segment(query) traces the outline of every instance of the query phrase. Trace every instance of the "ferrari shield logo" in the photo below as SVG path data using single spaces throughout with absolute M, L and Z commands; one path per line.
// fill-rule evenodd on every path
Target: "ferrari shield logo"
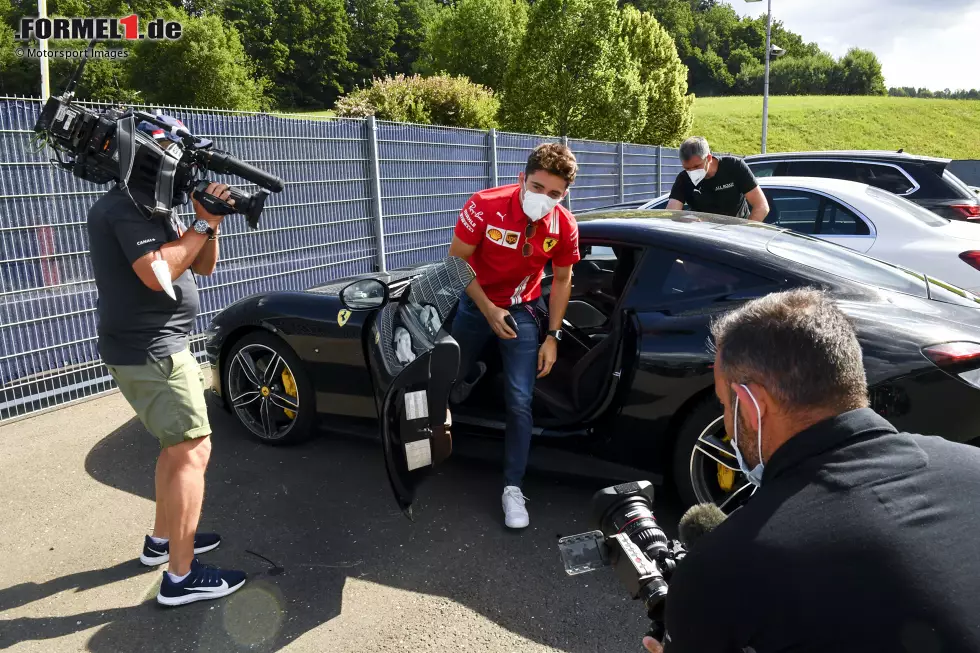
M 551 251 L 555 247 L 558 242 L 558 239 L 553 237 L 547 237 L 543 242 L 543 249 L 546 253 Z
M 338 312 L 337 322 L 340 327 L 343 327 L 347 322 L 351 314 L 350 310 L 343 309 Z

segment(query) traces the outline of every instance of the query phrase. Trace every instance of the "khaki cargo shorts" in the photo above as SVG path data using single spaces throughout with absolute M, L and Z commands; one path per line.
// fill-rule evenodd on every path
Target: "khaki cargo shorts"
M 133 408 L 146 428 L 158 439 L 164 448 L 211 434 L 204 391 L 204 374 L 190 350 L 186 349 L 157 361 L 149 361 L 141 365 L 107 365 L 108 369 L 126 400 Z

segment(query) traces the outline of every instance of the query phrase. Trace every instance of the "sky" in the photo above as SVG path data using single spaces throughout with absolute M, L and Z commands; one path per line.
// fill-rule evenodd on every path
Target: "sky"
M 980 0 L 772 0 L 773 19 L 782 21 L 787 29 L 802 35 L 806 42 L 816 42 L 824 50 L 837 58 L 853 47 L 873 50 L 882 64 L 887 87 L 911 86 L 933 90 L 980 88 Z M 756 16 L 766 14 L 766 1 L 751 3 L 740 0 L 727 0 L 739 14 Z

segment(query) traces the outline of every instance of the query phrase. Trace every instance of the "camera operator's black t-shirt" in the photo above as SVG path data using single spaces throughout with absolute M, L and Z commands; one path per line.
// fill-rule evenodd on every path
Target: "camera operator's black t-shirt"
M 198 291 L 192 271 L 188 269 L 173 282 L 176 301 L 162 291 L 153 291 L 142 282 L 132 267 L 132 263 L 144 255 L 179 237 L 179 223 L 174 211 L 170 219 L 148 218 L 121 189 L 114 187 L 99 199 L 89 210 L 87 223 L 91 256 L 98 293 L 98 321 L 99 351 L 104 362 L 113 365 L 137 365 L 160 359 L 182 350 L 188 346 L 188 337 L 200 308 Z
M 895 653 L 899 651 L 941 651 L 945 653 L 975 653 L 980 651 L 980 509 L 980 449 L 940 438 L 899 432 L 869 407 L 843 413 L 805 429 L 780 446 L 766 462 L 762 484 L 751 499 L 714 530 L 695 542 L 671 578 L 666 603 L 667 653 L 707 653 L 789 651 L 804 653 Z
M 758 184 L 751 170 L 742 159 L 731 156 L 719 156 L 717 173 L 712 177 L 703 179 L 696 188 L 686 170 L 678 174 L 671 190 L 670 197 L 690 206 L 691 210 L 742 218 L 747 218 L 751 212 L 745 194 L 752 191 Z

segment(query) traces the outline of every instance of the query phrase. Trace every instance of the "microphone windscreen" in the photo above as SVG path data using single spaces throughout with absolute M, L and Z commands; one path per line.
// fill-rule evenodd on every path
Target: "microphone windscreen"
M 691 507 L 681 518 L 678 527 L 678 533 L 680 541 L 690 550 L 699 539 L 719 526 L 726 518 L 725 513 L 713 503 L 703 503 Z

